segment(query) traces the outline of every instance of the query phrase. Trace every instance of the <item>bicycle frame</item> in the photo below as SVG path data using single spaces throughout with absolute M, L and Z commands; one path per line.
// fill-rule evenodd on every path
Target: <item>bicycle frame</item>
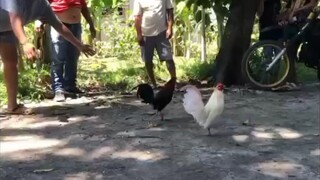
M 266 72 L 269 72 L 272 68 L 279 60 L 283 55 L 283 54 L 287 52 L 288 47 L 292 41 L 293 42 L 294 42 L 301 37 L 306 30 L 308 28 L 309 28 L 312 23 L 317 17 L 319 14 L 319 10 L 316 9 L 319 7 L 316 7 L 310 14 L 308 18 L 308 22 L 302 27 L 296 35 L 287 42 L 285 46 L 276 56 L 268 66 L 267 64 Z

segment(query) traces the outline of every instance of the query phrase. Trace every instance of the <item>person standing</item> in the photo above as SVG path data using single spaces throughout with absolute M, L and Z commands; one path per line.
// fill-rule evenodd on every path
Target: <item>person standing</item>
M 281 1 L 279 0 L 260 0 L 260 5 L 258 9 L 259 23 L 259 29 L 260 31 L 259 36 L 259 40 L 278 40 L 283 37 L 283 33 L 281 28 L 277 28 L 278 24 L 278 20 L 277 19 L 280 14 L 281 8 Z M 270 29 L 268 31 L 268 28 L 272 28 Z M 276 29 L 271 29 L 274 28 Z
M 173 34 L 173 30 L 172 29 L 174 20 L 173 11 L 173 7 L 172 0 L 135 0 L 134 4 L 133 13 L 135 17 L 135 26 L 137 33 L 137 37 L 141 50 L 141 55 L 145 65 L 148 75 L 153 86 L 156 88 L 157 84 L 154 76 L 153 63 L 154 50 L 156 49 L 158 55 L 161 62 L 166 61 L 167 68 L 170 74 L 171 78 L 176 78 L 176 71 L 175 64 L 173 59 L 172 48 L 170 41 Z
M 8 102 L 7 108 L 5 114 L 24 114 L 27 109 L 21 104 L 17 104 L 18 84 L 18 67 L 17 69 L 18 59 L 17 48 L 19 43 L 21 43 L 24 54 L 30 59 L 38 57 L 39 55 L 36 49 L 26 36 L 23 26 L 28 24 L 38 19 L 48 22 L 52 27 L 71 43 L 80 51 L 87 55 L 95 55 L 94 51 L 90 46 L 82 44 L 68 29 L 54 14 L 47 0 L 0 0 L 0 55 L 4 65 L 4 77 L 7 90 Z
M 52 88 L 55 94 L 54 101 L 61 102 L 65 101 L 65 94 L 79 94 L 83 93 L 76 85 L 77 71 L 78 65 L 78 61 L 80 53 L 77 48 L 70 43 L 59 34 L 55 29 L 51 29 L 51 42 L 52 64 L 51 69 L 52 83 Z M 62 21 L 65 26 L 67 26 L 74 36 L 81 40 L 82 29 L 81 26 L 81 16 L 82 14 L 89 25 L 92 38 L 95 38 L 96 34 L 95 27 L 85 0 L 49 0 L 51 6 L 58 18 Z M 41 25 L 37 27 L 42 27 Z

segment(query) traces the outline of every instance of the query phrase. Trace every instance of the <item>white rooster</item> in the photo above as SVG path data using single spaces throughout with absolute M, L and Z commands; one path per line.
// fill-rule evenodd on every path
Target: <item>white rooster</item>
M 208 135 L 211 135 L 210 129 L 214 123 L 215 119 L 220 115 L 222 114 L 224 107 L 224 95 L 223 91 L 224 89 L 224 85 L 220 83 L 219 82 L 214 90 L 206 105 L 205 106 L 202 97 L 201 92 L 196 87 L 191 85 L 187 85 L 180 89 L 182 91 L 186 91 L 185 96 L 184 94 L 183 104 L 185 111 L 189 114 L 191 114 L 198 124 L 204 128 L 208 130 Z

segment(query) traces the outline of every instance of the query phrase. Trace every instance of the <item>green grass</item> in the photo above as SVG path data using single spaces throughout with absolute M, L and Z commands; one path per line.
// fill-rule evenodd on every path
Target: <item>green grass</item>
M 78 81 L 79 86 L 88 90 L 113 90 L 115 93 L 125 91 L 132 88 L 139 83 L 146 82 L 148 81 L 143 62 L 138 58 L 129 59 L 107 58 L 97 59 L 89 58 L 91 59 L 81 59 L 79 64 Z M 43 99 L 47 91 L 50 90 L 50 83 L 49 68 L 46 67 L 39 71 L 35 68 L 31 68 L 26 66 L 26 70 L 20 73 L 19 86 L 19 99 L 24 100 L 38 101 Z M 187 60 L 182 57 L 177 57 L 175 60 L 176 63 L 177 75 L 179 81 L 187 81 L 190 79 L 200 80 L 206 77 L 206 75 L 211 73 L 213 68 L 212 61 L 208 63 L 201 63 L 199 59 L 193 59 Z M 304 64 L 297 64 L 297 69 L 298 79 L 303 82 L 309 82 L 316 81 L 317 79 L 315 70 L 305 67 Z M 158 79 L 167 80 L 169 79 L 169 75 L 167 71 L 165 63 L 160 64 L 159 61 L 155 61 L 155 74 Z M 6 89 L 4 84 L 3 73 L 4 72 L 0 71 L 0 105 L 5 104 L 7 100 L 6 95 Z
M 143 62 L 139 59 L 129 60 L 122 60 L 115 58 L 105 58 L 103 59 L 85 59 L 81 60 L 79 71 L 79 85 L 83 87 L 94 86 L 106 86 L 110 88 L 114 86 L 120 86 L 122 90 L 126 90 L 133 87 L 139 83 L 148 81 Z M 181 57 L 175 59 L 177 72 L 177 76 L 179 80 L 188 80 L 189 78 L 198 79 L 205 76 L 205 75 L 211 68 L 213 66 L 207 63 L 202 63 L 197 59 L 193 59 L 187 60 Z M 166 80 L 170 77 L 168 72 L 166 68 L 165 62 L 161 63 L 159 61 L 155 61 L 155 74 L 158 79 Z

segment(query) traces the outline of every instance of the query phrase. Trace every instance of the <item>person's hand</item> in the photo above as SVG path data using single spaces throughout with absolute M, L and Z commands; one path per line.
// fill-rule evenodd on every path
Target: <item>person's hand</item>
M 23 46 L 23 50 L 24 54 L 28 57 L 26 58 L 33 60 L 31 59 L 39 58 L 40 56 L 40 51 L 35 48 L 33 44 L 26 42 L 28 43 L 24 43 Z
M 88 56 L 92 56 L 95 55 L 96 52 L 93 50 L 92 46 L 85 44 L 83 45 L 79 48 L 82 53 L 84 53 L 88 58 Z
M 171 39 L 173 34 L 172 29 L 173 28 L 168 28 L 166 32 L 166 37 L 167 39 Z
M 144 38 L 142 35 L 138 35 L 137 38 L 138 43 L 140 46 L 144 46 L 145 43 Z
M 90 30 L 91 36 L 93 39 L 96 38 L 96 30 L 94 26 L 92 26 L 94 25 L 90 26 Z

